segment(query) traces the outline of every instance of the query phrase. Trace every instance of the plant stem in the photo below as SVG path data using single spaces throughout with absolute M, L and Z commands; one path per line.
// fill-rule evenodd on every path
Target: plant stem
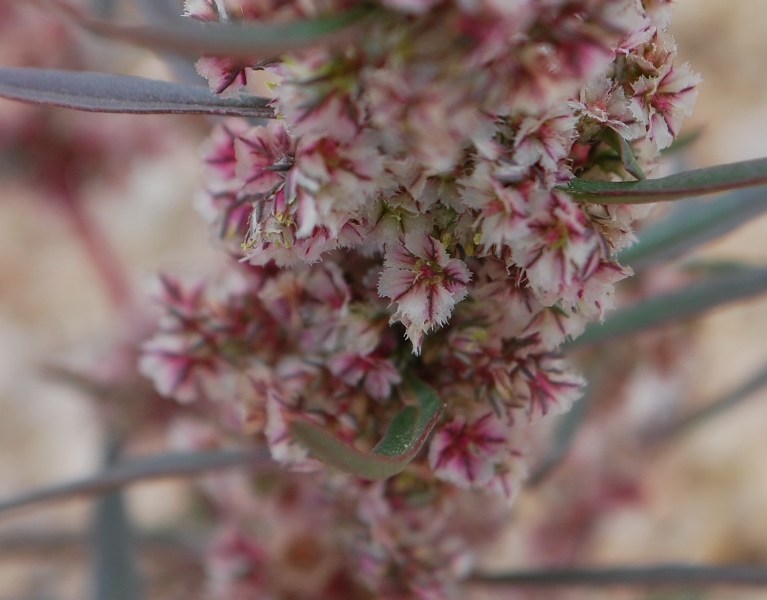
M 477 583 L 510 586 L 588 586 L 593 587 L 616 586 L 675 586 L 728 585 L 767 586 L 767 568 L 748 566 L 723 566 L 680 564 L 663 564 L 640 567 L 578 568 L 550 569 L 514 572 L 502 574 L 480 574 L 473 577 L 472 581 Z
M 0 513 L 49 501 L 55 501 L 78 496 L 90 496 L 104 494 L 131 484 L 158 478 L 194 476 L 207 471 L 241 466 L 264 472 L 272 471 L 277 468 L 277 464 L 267 458 L 263 451 L 255 450 L 221 450 L 206 452 L 174 453 L 137 459 L 118 463 L 93 476 L 43 488 L 0 502 Z

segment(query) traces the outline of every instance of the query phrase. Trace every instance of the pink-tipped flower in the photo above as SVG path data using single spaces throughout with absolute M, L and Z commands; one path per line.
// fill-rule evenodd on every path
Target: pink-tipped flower
M 359 63 L 354 54 L 346 56 L 328 49 L 316 47 L 302 52 L 300 57 L 267 67 L 271 71 L 283 79 L 276 88 L 274 103 L 276 111 L 286 122 L 291 131 L 299 136 L 308 135 L 312 136 L 331 137 L 342 142 L 350 140 L 358 134 L 365 120 L 364 112 L 357 100 L 357 82 Z
M 582 89 L 578 102 L 573 102 L 573 106 L 581 118 L 580 129 L 584 140 L 590 140 L 596 137 L 606 127 L 613 130 L 626 140 L 634 140 L 643 136 L 646 132 L 645 122 L 631 111 L 630 102 L 621 86 L 608 77 L 604 76 L 591 82 Z
M 534 117 L 526 117 L 520 124 L 515 137 L 513 157 L 514 162 L 523 166 L 532 166 L 538 163 L 547 171 L 556 173 L 561 162 L 567 158 L 574 139 L 576 119 L 571 109 L 563 103 L 547 111 L 542 116 Z
M 143 354 L 139 361 L 139 369 L 141 373 L 152 380 L 158 393 L 182 403 L 188 403 L 208 396 L 209 388 L 214 385 L 225 365 L 219 358 L 208 352 L 201 353 L 195 343 L 180 336 L 168 335 L 158 335 L 145 343 L 142 349 Z
M 516 259 L 526 270 L 532 289 L 543 304 L 549 306 L 557 302 L 566 292 L 586 278 L 596 265 L 602 252 L 601 242 L 582 209 L 566 195 L 560 192 L 540 190 L 534 197 L 534 201 L 529 209 L 532 215 L 527 224 L 530 233 L 511 246 Z
M 482 253 L 491 253 L 501 257 L 505 249 L 522 239 L 529 234 L 527 224 L 528 212 L 527 205 L 529 195 L 535 190 L 535 186 L 531 181 L 515 187 L 504 186 L 493 178 L 492 164 L 488 162 L 480 162 L 470 177 L 461 181 L 461 193 L 463 201 L 467 206 L 477 211 L 477 215 L 474 225 L 479 232 L 474 241 L 481 249 Z
M 692 71 L 687 63 L 678 66 L 668 63 L 657 77 L 642 76 L 632 87 L 633 92 L 632 109 L 634 113 L 648 123 L 648 138 L 653 141 L 659 151 L 666 148 L 671 144 L 680 131 L 683 118 L 690 115 L 697 93 L 697 87 L 701 80 L 700 76 Z
M 197 73 L 208 81 L 209 87 L 212 92 L 225 97 L 239 94 L 249 84 L 249 71 L 255 67 L 255 62 L 228 58 L 210 57 L 203 57 L 196 61 L 195 66 Z
M 383 269 L 377 286 L 380 296 L 388 298 L 398 306 L 392 319 L 405 325 L 408 337 L 413 344 L 414 352 L 419 354 L 425 332 L 447 323 L 454 306 L 466 296 L 471 273 L 463 261 L 449 257 L 444 247 L 439 241 L 424 233 L 408 233 L 403 241 L 387 245 Z
M 294 163 L 294 143 L 281 121 L 273 121 L 265 126 L 256 126 L 244 132 L 239 132 L 234 142 L 234 146 L 236 154 L 236 173 L 243 192 L 251 194 L 266 194 L 280 186 L 285 180 Z
M 248 131 L 249 127 L 245 121 L 233 119 L 223 124 L 217 125 L 212 131 L 202 148 L 202 156 L 206 171 L 208 186 L 217 190 L 221 188 L 225 189 L 240 188 L 240 182 L 235 178 L 237 170 L 237 160 L 235 148 L 235 142 Z
M 481 487 L 489 482 L 495 475 L 496 466 L 502 461 L 507 446 L 509 426 L 501 422 L 491 411 L 474 420 L 459 416 L 440 428 L 434 436 L 429 448 L 429 464 L 439 478 L 449 481 L 463 487 Z
M 529 352 L 521 351 L 509 366 L 507 373 L 510 389 L 511 405 L 523 408 L 528 418 L 532 419 L 552 414 L 560 414 L 568 411 L 575 400 L 580 399 L 585 382 L 583 378 L 572 371 L 561 356 L 550 352 Z
M 392 362 L 385 357 L 377 356 L 373 353 L 363 354 L 348 352 L 343 352 L 332 357 L 328 363 L 328 367 L 334 375 L 349 385 L 354 386 L 362 384 L 366 393 L 376 400 L 384 400 L 389 397 L 394 386 L 398 385 L 402 379 L 400 374 Z

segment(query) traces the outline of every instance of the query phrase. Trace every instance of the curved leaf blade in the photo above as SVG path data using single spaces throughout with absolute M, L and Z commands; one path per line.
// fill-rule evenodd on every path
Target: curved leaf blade
M 694 283 L 676 291 L 645 300 L 637 304 L 618 311 L 602 323 L 590 326 L 580 337 L 565 346 L 569 349 L 600 343 L 631 335 L 666 324 L 695 317 L 720 306 L 767 292 L 767 268 L 750 268 L 727 273 Z
M 561 188 L 578 200 L 602 204 L 637 204 L 680 199 L 725 191 L 738 188 L 759 186 L 767 184 L 767 158 L 753 160 L 688 171 L 661 178 L 627 182 L 613 182 L 582 180 L 576 179 Z
M 0 97 L 30 103 L 94 112 L 146 114 L 207 114 L 265 118 L 274 118 L 274 113 L 268 106 L 269 99 L 253 96 L 243 96 L 236 98 L 222 98 L 213 94 L 206 88 L 138 77 L 92 72 L 80 72 L 27 68 L 0 67 Z
M 628 141 L 612 129 L 607 128 L 602 135 L 602 138 L 618 155 L 627 172 L 639 180 L 645 179 L 645 174 L 635 157 L 633 150 Z
M 584 586 L 594 587 L 615 586 L 680 586 L 684 588 L 706 585 L 722 585 L 763 586 L 767 584 L 767 568 L 742 565 L 708 565 L 700 564 L 670 563 L 666 564 L 643 566 L 624 566 L 596 568 L 560 568 L 492 574 L 477 574 L 472 577 L 472 581 L 487 585 L 561 587 Z
M 429 434 L 436 424 L 444 409 L 444 404 L 430 387 L 413 376 L 407 376 L 405 385 L 418 401 L 418 406 L 408 406 L 393 419 L 384 437 L 370 453 L 362 452 L 353 446 L 337 438 L 320 426 L 306 419 L 296 418 L 290 425 L 291 432 L 295 439 L 309 449 L 313 456 L 323 462 L 347 473 L 365 479 L 386 479 L 404 470 L 417 454 L 424 444 Z
M 204 23 L 188 18 L 181 18 L 148 26 L 121 24 L 89 15 L 77 7 L 63 1 L 53 1 L 54 6 L 62 10 L 81 26 L 95 34 L 155 50 L 164 51 L 195 57 L 203 55 L 226 56 L 236 58 L 266 58 L 321 43 L 328 43 L 349 34 L 349 29 L 374 12 L 372 8 L 363 4 L 342 12 L 284 23 L 242 25 L 229 23 Z
M 682 203 L 675 212 L 656 224 L 641 230 L 639 242 L 619 253 L 618 260 L 623 264 L 629 264 L 636 272 L 652 264 L 677 258 L 704 244 L 730 232 L 757 216 L 767 211 L 767 189 L 757 188 L 748 190 L 740 190 L 709 202 L 701 202 L 697 199 Z

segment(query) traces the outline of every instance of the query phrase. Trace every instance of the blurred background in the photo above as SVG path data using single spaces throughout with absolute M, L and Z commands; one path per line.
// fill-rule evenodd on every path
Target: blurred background
M 193 275 L 210 272 L 220 259 L 192 205 L 201 181 L 197 150 L 210 125 L 204 118 L 107 116 L 43 110 L 0 100 L 0 176 L 0 450 L 0 500 L 51 483 L 88 475 L 100 467 L 106 440 L 102 423 L 110 403 L 95 401 L 84 382 L 70 381 L 50 367 L 92 372 L 97 381 L 121 381 L 110 397 L 122 401 L 136 393 L 151 401 L 151 390 L 134 375 L 130 349 L 151 327 L 123 297 L 130 289 L 137 306 L 150 306 L 151 281 L 160 270 Z M 698 320 L 610 346 L 611 361 L 598 375 L 597 408 L 604 408 L 580 430 L 570 457 L 544 480 L 521 494 L 504 540 L 482 559 L 486 569 L 539 567 L 543 556 L 549 565 L 646 564 L 666 561 L 767 565 L 767 434 L 767 387 L 716 418 L 657 444 L 626 443 L 652 415 L 683 413 L 717 400 L 767 366 L 767 297 L 725 308 Z M 687 168 L 767 156 L 767 0 L 677 0 L 672 29 L 681 53 L 703 77 L 694 117 L 686 122 L 686 131 L 700 131 L 700 138 L 675 160 Z M 0 514 L 0 599 L 81 600 L 88 579 L 85 532 L 92 506 L 84 499 L 29 510 Z M 0 54 L 3 64 L 39 64 L 57 67 L 56 47 L 68 45 L 68 29 L 23 6 L 14 25 L 0 23 Z M 183 481 L 135 485 L 126 493 L 132 516 L 144 530 L 162 531 L 184 521 L 190 510 Z M 106 46 L 90 38 L 65 58 L 69 65 L 156 77 L 173 76 L 165 65 L 149 55 L 120 46 Z M 703 249 L 699 257 L 767 264 L 767 218 L 761 218 Z M 566 591 L 556 598 L 767 598 L 767 589 L 716 589 L 709 592 Z M 170 551 L 163 556 L 166 596 L 183 598 L 199 574 L 184 565 L 184 557 Z M 55 133 L 63 142 L 53 149 L 43 135 L 21 155 L 11 148 L 31 130 Z M 661 269 L 642 285 L 663 289 L 676 275 Z M 21 25 L 35 31 L 41 45 L 22 52 Z M 161 451 L 165 441 L 151 433 L 140 441 L 144 452 Z M 95 157 L 99 172 L 70 160 L 74 152 Z M 117 263 L 122 280 L 104 276 Z M 109 257 L 104 265 L 92 260 L 100 251 Z M 544 591 L 540 598 L 555 598 L 554 591 Z M 539 597 L 525 590 L 519 598 Z M 595 359 L 584 357 L 587 371 Z

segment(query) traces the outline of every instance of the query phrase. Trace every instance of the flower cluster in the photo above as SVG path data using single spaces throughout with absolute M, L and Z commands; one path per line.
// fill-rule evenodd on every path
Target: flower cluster
M 236 94 L 263 70 L 276 80 L 272 104 L 278 118 L 268 124 L 231 120 L 217 126 L 203 150 L 207 179 L 204 214 L 240 264 L 231 278 L 211 291 L 165 279 L 162 299 L 168 310 L 159 334 L 147 344 L 141 366 L 162 393 L 182 401 L 209 401 L 230 429 L 265 440 L 276 460 L 303 470 L 320 466 L 291 434 L 289 423 L 298 416 L 311 419 L 341 440 L 364 449 L 372 448 L 406 400 L 405 376 L 412 373 L 437 393 L 448 407 L 424 454 L 393 482 L 372 487 L 357 480 L 350 488 L 361 519 L 376 533 L 376 493 L 390 517 L 399 486 L 416 472 L 427 492 L 447 499 L 452 485 L 513 496 L 524 473 L 525 436 L 531 421 L 565 411 L 578 398 L 583 382 L 556 350 L 611 307 L 614 284 L 631 273 L 614 256 L 632 241 L 633 208 L 575 201 L 565 190 L 572 178 L 623 180 L 652 169 L 659 153 L 672 142 L 694 99 L 699 77 L 675 61 L 675 46 L 666 30 L 671 2 L 661 0 L 380 0 L 376 13 L 339 42 L 294 52 L 270 61 L 204 57 L 196 65 L 215 93 Z M 349 8 L 344 1 L 186 0 L 186 15 L 204 21 L 290 20 Z M 370 569 L 360 571 L 368 586 L 381 592 L 396 575 L 380 566 L 409 553 L 381 541 Z M 627 146 L 640 166 L 639 171 L 624 159 Z M 403 528 L 419 528 L 400 513 Z M 419 596 L 416 575 L 409 591 Z
M 476 510 L 473 494 L 444 483 L 428 483 L 418 476 L 401 476 L 373 483 L 320 473 L 311 474 L 230 472 L 211 475 L 202 480 L 207 502 L 219 517 L 205 565 L 209 597 L 224 600 L 259 598 L 301 598 L 323 600 L 341 598 L 393 600 L 407 598 L 443 598 L 457 589 L 454 582 L 468 575 L 475 562 L 475 548 L 496 536 L 498 523 L 506 516 L 506 503 L 497 498 L 485 498 L 482 510 Z M 223 447 L 227 440 L 209 423 L 192 423 L 189 419 L 177 422 L 171 434 L 177 448 L 204 450 Z M 253 493 L 254 488 L 270 490 L 262 494 Z

